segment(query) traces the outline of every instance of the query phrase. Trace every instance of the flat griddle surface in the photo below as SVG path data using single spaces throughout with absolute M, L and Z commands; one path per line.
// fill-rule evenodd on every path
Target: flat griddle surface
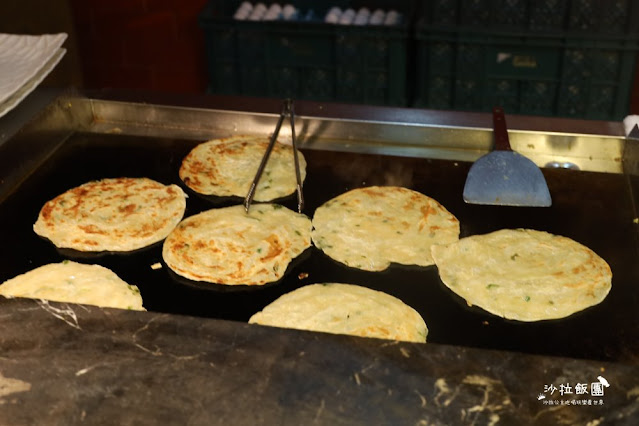
M 590 247 L 609 263 L 613 272 L 612 291 L 601 304 L 564 319 L 531 323 L 505 320 L 468 305 L 442 284 L 435 266 L 427 267 L 392 265 L 388 270 L 375 273 L 349 268 L 332 260 L 313 246 L 292 264 L 282 281 L 262 287 L 230 287 L 190 282 L 176 276 L 162 262 L 161 243 L 132 253 L 118 254 L 109 253 L 87 254 L 57 249 L 48 241 L 37 236 L 32 229 L 42 205 L 62 192 L 91 180 L 113 177 L 148 177 L 166 184 L 174 183 L 182 186 L 189 195 L 186 217 L 211 208 L 241 203 L 240 199 L 203 197 L 192 192 L 179 180 L 178 171 L 181 161 L 198 142 L 173 139 L 75 133 L 39 168 L 16 188 L 0 207 L 0 282 L 39 266 L 68 259 L 86 263 L 96 263 L 110 268 L 126 281 L 139 286 L 146 310 L 240 321 L 244 321 L 281 295 L 306 284 L 321 282 L 342 282 L 362 285 L 394 295 L 420 312 L 429 327 L 428 342 L 598 360 L 633 362 L 639 361 L 639 291 L 638 247 L 632 223 L 634 217 L 626 177 L 622 175 L 544 169 L 553 199 L 552 208 L 524 208 L 466 205 L 462 199 L 462 190 L 470 164 L 450 161 L 311 150 L 303 150 L 308 166 L 304 190 L 306 201 L 305 213 L 311 217 L 317 207 L 331 198 L 356 187 L 375 185 L 399 185 L 408 187 L 435 198 L 460 220 L 462 237 L 507 228 L 532 228 L 566 236 Z M 296 199 L 289 196 L 280 203 L 295 210 Z M 160 261 L 162 269 L 150 268 Z

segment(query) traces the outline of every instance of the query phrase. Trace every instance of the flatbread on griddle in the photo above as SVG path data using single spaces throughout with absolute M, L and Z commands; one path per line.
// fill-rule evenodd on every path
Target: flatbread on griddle
M 313 219 L 313 243 L 333 259 L 352 267 L 370 271 L 380 271 L 386 269 L 391 262 L 424 266 L 433 265 L 430 247 L 436 244 L 445 244 L 458 240 L 460 231 L 459 221 L 440 204 L 433 199 L 413 190 L 394 186 L 374 186 L 351 190 L 325 203 L 316 210 Z
M 280 327 L 385 339 L 418 342 L 425 342 L 428 330 L 422 317 L 412 308 L 400 300 L 386 293 L 351 284 L 329 283 L 307 285 L 280 297 L 250 318 L 249 323 Z
M 246 196 L 268 145 L 269 141 L 267 137 L 244 136 L 236 136 L 228 138 L 212 140 L 198 145 L 184 158 L 179 173 L 180 177 L 188 187 L 201 194 L 220 196 Z M 267 164 L 256 189 L 254 200 L 259 201 L 269 201 L 292 194 L 296 189 L 296 181 L 294 159 L 292 147 L 278 142 L 274 145 Z M 302 153 L 298 151 L 301 179 L 304 180 L 306 173 L 306 162 Z
M 562 318 L 602 302 L 611 288 L 612 273 L 609 265 L 591 249 L 568 238 L 530 229 L 505 229 L 488 234 L 471 236 L 447 245 L 433 246 L 432 252 L 442 280 L 447 287 L 466 300 L 469 305 L 476 305 L 491 313 L 505 318 L 522 321 L 533 321 Z
M 310 235 L 311 223 L 309 218 L 276 204 L 254 204 L 248 214 L 241 205 L 206 211 L 183 220 L 167 238 L 163 246 L 163 257 L 167 265 L 176 273 L 191 280 L 231 285 L 243 284 L 250 285 L 261 285 L 276 281 L 282 277 L 291 261 L 311 245 Z
M 103 307 L 137 310 L 145 310 L 142 305 L 142 298 L 137 287 L 126 283 L 110 270 L 99 265 L 89 265 L 68 261 L 44 265 L 8 280 L 0 285 L 0 295 L 7 297 L 22 297 L 72 303 L 93 305 Z
M 39 235 L 47 238 L 58 247 L 90 252 L 107 251 L 130 251 L 142 248 L 164 239 L 183 217 L 186 205 L 185 195 L 181 188 L 175 185 L 167 186 L 147 178 L 113 178 L 89 182 L 69 190 L 46 203 L 41 210 L 33 230 Z

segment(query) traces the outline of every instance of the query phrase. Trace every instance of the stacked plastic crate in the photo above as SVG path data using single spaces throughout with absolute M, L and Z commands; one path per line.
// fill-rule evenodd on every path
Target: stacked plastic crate
M 488 111 L 495 105 L 501 105 L 510 113 L 602 119 L 619 119 L 628 113 L 636 57 L 639 46 L 639 0 L 431 0 L 425 2 L 415 29 L 417 65 L 414 106 L 441 109 Z
M 269 2 L 230 0 L 211 0 L 200 16 L 200 25 L 205 31 L 209 69 L 210 93 L 293 98 L 387 105 L 404 106 L 408 105 L 407 56 L 408 41 L 412 34 L 413 2 L 408 0 L 386 1 L 377 0 L 316 2 L 309 0 L 294 0 L 289 4 Z

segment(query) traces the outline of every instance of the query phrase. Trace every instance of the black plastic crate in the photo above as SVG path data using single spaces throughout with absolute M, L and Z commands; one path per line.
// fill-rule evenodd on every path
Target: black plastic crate
M 472 25 L 444 25 L 442 20 L 437 21 L 432 14 L 440 13 L 436 7 L 446 4 L 478 3 L 471 0 L 449 1 L 435 0 L 423 9 L 415 30 L 417 63 L 414 106 L 427 108 L 478 111 L 490 111 L 495 105 L 501 105 L 510 113 L 618 120 L 628 114 L 637 52 L 639 48 L 638 24 L 629 25 L 630 18 L 636 14 L 637 1 L 617 1 L 605 2 L 611 8 L 606 15 L 597 16 L 604 2 L 583 0 L 529 1 L 522 0 L 481 2 L 493 5 L 508 3 L 513 7 L 517 6 L 518 13 L 510 13 L 514 21 L 506 23 L 500 15 L 474 17 L 479 20 L 489 19 L 495 24 L 487 29 L 472 29 Z M 549 9 L 542 12 L 558 19 L 545 21 L 553 29 L 546 31 L 533 28 L 543 21 L 541 5 Z M 607 34 L 586 32 L 588 28 L 594 29 L 612 21 L 624 24 L 609 29 Z M 576 14 L 575 7 L 585 4 L 596 5 L 598 9 Z M 457 15 L 455 23 L 464 21 Z M 507 30 L 510 25 L 518 30 Z M 488 12 L 496 11 L 487 7 Z
M 300 0 L 292 4 L 301 11 L 302 19 L 290 21 L 254 21 L 234 20 L 233 15 L 242 1 L 219 1 L 211 0 L 200 15 L 200 26 L 204 29 L 209 67 L 210 93 L 292 98 L 401 106 L 407 106 L 407 47 L 412 28 L 410 24 L 415 15 L 410 1 L 336 1 L 318 6 L 316 2 Z M 327 24 L 322 20 L 332 6 L 357 9 L 365 6 L 370 9 L 396 10 L 403 15 L 399 24 L 392 26 L 375 25 L 361 26 Z M 269 7 L 271 2 L 264 2 Z
M 519 31 L 570 32 L 574 34 L 598 34 L 625 35 L 639 33 L 639 1 L 635 0 L 430 0 L 422 3 L 422 18 L 425 25 L 442 29 L 488 30 L 497 31 L 510 30 Z

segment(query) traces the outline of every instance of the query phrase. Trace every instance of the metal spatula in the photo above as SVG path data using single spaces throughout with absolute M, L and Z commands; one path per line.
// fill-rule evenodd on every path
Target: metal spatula
M 545 179 L 539 167 L 529 159 L 511 149 L 503 109 L 496 106 L 493 110 L 493 118 L 495 145 L 494 151 L 479 158 L 471 167 L 468 173 L 463 193 L 464 202 L 475 204 L 543 207 L 551 206 L 552 201 Z

